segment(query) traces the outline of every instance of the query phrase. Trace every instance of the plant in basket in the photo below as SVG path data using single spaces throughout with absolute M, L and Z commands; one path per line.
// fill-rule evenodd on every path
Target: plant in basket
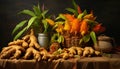
M 92 10 L 89 14 L 86 10 L 82 11 L 78 5 L 76 4 L 74 0 L 73 1 L 73 3 L 72 1 L 74 8 L 67 8 L 65 9 L 69 12 L 67 13 L 63 13 L 59 14 L 57 18 L 56 17 L 56 22 L 54 26 L 54 27 L 57 32 L 58 33 L 64 37 L 64 45 L 65 47 L 76 46 L 84 46 L 90 42 L 92 42 L 93 45 L 96 45 L 97 44 L 97 40 L 96 36 L 98 35 L 106 29 L 102 26 L 103 25 L 95 20 L 96 18 L 93 13 L 93 12 Z

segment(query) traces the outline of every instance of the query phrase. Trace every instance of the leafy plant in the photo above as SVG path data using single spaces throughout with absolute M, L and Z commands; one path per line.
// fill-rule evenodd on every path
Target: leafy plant
M 39 3 L 37 6 L 33 6 L 33 10 L 30 10 L 26 9 L 21 11 L 21 12 L 18 13 L 20 14 L 24 14 L 29 16 L 30 18 L 27 19 L 22 21 L 16 25 L 17 26 L 13 29 L 12 34 L 14 34 L 18 31 L 20 31 L 16 34 L 18 35 L 15 35 L 14 40 L 18 39 L 21 35 L 22 37 L 22 34 L 26 32 L 28 30 L 32 28 L 37 32 L 39 32 L 46 33 L 49 27 L 49 25 L 46 20 L 46 18 L 49 18 L 49 16 L 47 16 L 48 10 L 44 10 L 44 8 L 42 11 L 42 7 L 41 9 Z
M 97 44 L 97 37 L 98 33 L 100 33 L 104 31 L 104 29 L 100 23 L 98 23 L 95 19 L 97 18 L 93 15 L 93 11 L 92 10 L 89 14 L 85 9 L 82 13 L 82 10 L 81 10 L 79 5 L 76 4 L 74 0 L 72 0 L 73 6 L 73 8 L 66 8 L 66 10 L 70 13 L 59 14 L 57 18 L 56 19 L 57 21 L 55 26 L 54 24 L 54 27 L 58 33 L 63 34 L 67 33 L 68 35 L 70 34 L 72 36 L 80 36 L 80 39 L 79 44 L 84 44 L 85 42 L 85 44 L 92 41 L 94 45 Z

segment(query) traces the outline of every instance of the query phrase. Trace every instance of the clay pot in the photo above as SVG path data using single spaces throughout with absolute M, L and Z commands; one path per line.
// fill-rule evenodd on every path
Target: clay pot
M 110 52 L 112 50 L 114 43 L 114 42 L 113 38 L 103 35 L 99 36 L 98 37 L 98 42 L 97 46 L 95 46 L 93 47 L 97 50 L 99 50 L 103 52 Z

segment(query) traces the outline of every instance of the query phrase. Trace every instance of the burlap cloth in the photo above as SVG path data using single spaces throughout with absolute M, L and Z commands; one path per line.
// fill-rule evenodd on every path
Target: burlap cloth
M 0 69 L 120 69 L 120 60 L 119 58 L 115 58 L 101 57 L 92 57 L 88 58 L 83 58 L 79 59 L 79 58 L 74 59 L 70 59 L 66 60 L 61 59 L 48 62 L 49 61 L 40 61 L 38 62 L 34 60 L 4 60 L 6 59 L 2 60 L 1 58 L 0 63 Z

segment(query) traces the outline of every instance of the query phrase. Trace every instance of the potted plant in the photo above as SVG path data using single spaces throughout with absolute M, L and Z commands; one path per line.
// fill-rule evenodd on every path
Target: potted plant
M 50 30 L 51 26 L 54 25 L 54 22 L 51 20 L 49 15 L 47 15 L 48 12 L 49 11 L 44 9 L 44 5 L 43 5 L 42 9 L 38 3 L 38 6 L 33 6 L 33 10 L 29 10 L 27 9 L 23 10 L 18 14 L 24 14 L 29 16 L 29 18 L 25 20 L 24 20 L 17 24 L 12 33 L 12 34 L 16 34 L 14 38 L 14 40 L 18 39 L 19 38 L 24 34 L 26 33 L 24 32 L 27 32 L 31 29 L 33 29 L 35 33 L 36 36 L 38 34 L 38 41 L 40 41 L 39 43 L 41 43 L 41 42 L 41 38 L 40 40 L 41 36 L 43 37 L 42 40 L 47 42 L 48 43 L 44 43 L 42 42 L 44 44 L 40 44 L 41 46 L 45 46 L 43 45 L 46 44 L 48 45 L 49 44 L 47 35 L 46 35 Z M 47 37 L 45 39 L 47 40 L 43 40 L 44 37 Z M 39 33 L 42 33 L 42 35 L 40 34 Z M 16 33 L 17 31 L 17 35 Z

